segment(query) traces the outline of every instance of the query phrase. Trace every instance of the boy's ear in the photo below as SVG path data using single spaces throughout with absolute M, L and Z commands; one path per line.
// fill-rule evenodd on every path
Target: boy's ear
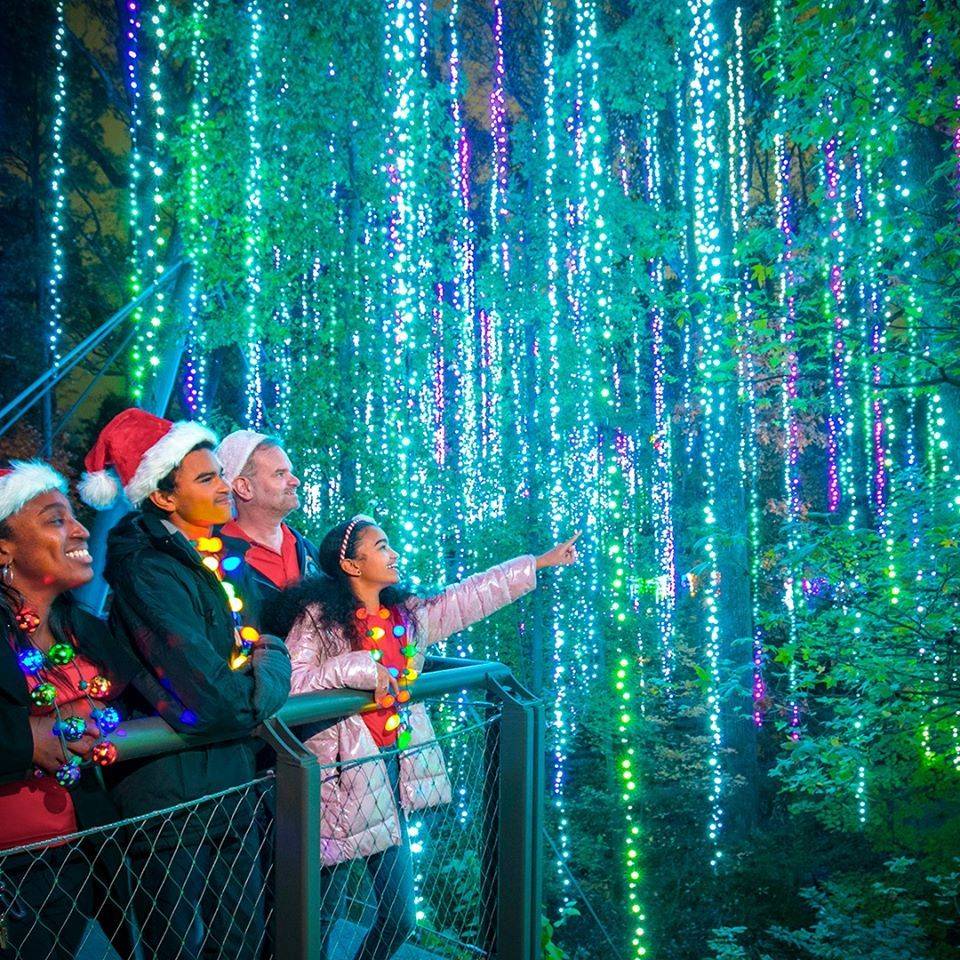
M 167 513 L 171 513 L 175 511 L 177 506 L 175 494 L 158 490 L 151 493 L 148 498 L 151 502 L 161 510 Z

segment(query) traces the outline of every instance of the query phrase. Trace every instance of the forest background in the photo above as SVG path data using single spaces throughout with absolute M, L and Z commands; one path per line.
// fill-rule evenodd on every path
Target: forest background
M 72 476 L 99 425 L 130 401 L 148 402 L 165 374 L 174 380 L 168 415 L 201 417 L 221 431 L 249 424 L 280 435 L 305 481 L 301 527 L 316 535 L 356 510 L 375 511 L 403 550 L 407 574 L 426 588 L 583 528 L 583 564 L 450 645 L 450 653 L 501 658 L 548 703 L 549 795 L 545 957 L 946 959 L 960 948 L 960 639 L 960 430 L 960 14 L 950 0 L 649 0 L 390 0 L 386 2 L 36 1 L 3 4 L 0 136 L 0 370 L 4 402 L 174 264 L 190 263 L 0 442 L 6 457 L 45 449 Z

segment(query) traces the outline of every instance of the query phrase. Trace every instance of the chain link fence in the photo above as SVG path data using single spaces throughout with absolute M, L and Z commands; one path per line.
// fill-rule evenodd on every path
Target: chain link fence
M 271 883 L 273 834 L 272 775 L 237 788 L 148 815 L 40 843 L 0 851 L 0 944 L 4 956 L 26 960 L 106 960 L 142 957 L 164 959 L 220 956 L 250 960 L 264 956 L 271 910 L 267 895 Z
M 496 764 L 500 715 L 491 704 L 461 700 L 434 704 L 438 741 L 398 754 L 388 750 L 353 764 L 349 770 L 351 786 L 377 797 L 370 821 L 392 823 L 397 805 L 396 765 L 412 765 L 417 755 L 441 750 L 450 789 L 441 793 L 435 780 L 413 782 L 409 804 L 416 809 L 400 827 L 404 842 L 384 852 L 323 868 L 322 907 L 327 960 L 389 956 L 410 936 L 406 946 L 396 955 L 403 960 L 424 960 L 428 957 L 451 958 L 488 957 L 493 942 L 497 885 L 496 853 L 492 843 L 498 814 L 498 772 Z M 322 795 L 329 798 L 347 773 L 339 766 L 323 767 Z M 405 878 L 411 874 L 414 882 L 408 889 Z
M 274 906 L 275 778 L 273 773 L 237 788 L 162 811 L 41 843 L 0 851 L 0 955 L 18 960 L 200 960 L 272 960 L 275 954 Z M 495 939 L 498 853 L 500 712 L 497 705 L 468 699 L 462 692 L 431 704 L 438 740 L 404 752 L 384 751 L 351 764 L 321 767 L 321 805 L 334 799 L 340 812 L 361 801 L 375 806 L 364 814 L 371 823 L 395 823 L 403 842 L 397 844 L 377 833 L 376 852 L 320 868 L 321 960 L 396 957 L 400 960 L 488 957 Z M 421 754 L 445 773 L 442 777 L 410 781 L 411 764 Z M 414 812 L 397 820 L 400 766 Z

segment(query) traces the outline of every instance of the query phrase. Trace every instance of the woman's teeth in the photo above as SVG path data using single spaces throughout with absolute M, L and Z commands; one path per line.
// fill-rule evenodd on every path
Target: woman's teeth
M 71 559 L 85 561 L 92 560 L 89 551 L 85 548 L 80 549 L 67 552 L 66 556 Z

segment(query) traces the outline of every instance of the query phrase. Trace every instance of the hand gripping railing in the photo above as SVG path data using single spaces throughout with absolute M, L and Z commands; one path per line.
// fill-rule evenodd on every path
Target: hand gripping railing
M 437 734 L 452 784 L 452 803 L 432 807 L 408 827 L 418 849 L 425 839 L 429 850 L 415 859 L 418 888 L 417 957 L 485 957 L 494 960 L 532 960 L 540 956 L 541 862 L 544 721 L 542 704 L 516 683 L 507 667 L 498 663 L 431 657 L 412 690 L 413 701 L 431 701 Z M 369 704 L 370 693 L 338 689 L 296 696 L 254 733 L 276 752 L 275 776 L 238 788 L 227 797 L 211 798 L 138 824 L 130 821 L 104 828 L 112 846 L 131 859 L 129 884 L 144 897 L 144 880 L 135 867 L 145 859 L 129 836 L 153 842 L 192 819 L 204 822 L 247 803 L 266 813 L 275 795 L 275 812 L 267 830 L 250 826 L 230 856 L 244 856 L 263 886 L 246 892 L 272 932 L 265 946 L 252 948 L 260 958 L 274 956 L 279 960 L 322 960 L 325 943 L 328 959 L 353 956 L 371 909 L 344 892 L 368 866 L 363 860 L 347 863 L 348 882 L 337 885 L 339 901 L 348 900 L 352 917 L 339 917 L 330 911 L 331 870 L 321 870 L 322 782 L 338 775 L 337 767 L 322 767 L 296 734 L 306 737 Z M 123 738 L 115 738 L 121 763 L 216 742 L 224 738 L 182 736 L 156 717 L 125 722 Z M 260 873 L 252 863 L 271 839 L 275 852 Z M 116 946 L 116 939 L 106 912 L 96 917 Z M 373 774 L 380 755 L 357 762 Z M 0 852 L 0 880 L 4 872 L 4 854 Z M 335 927 L 340 940 L 328 943 Z M 186 833 L 174 836 L 180 848 Z M 402 947 L 397 960 L 409 954 Z

